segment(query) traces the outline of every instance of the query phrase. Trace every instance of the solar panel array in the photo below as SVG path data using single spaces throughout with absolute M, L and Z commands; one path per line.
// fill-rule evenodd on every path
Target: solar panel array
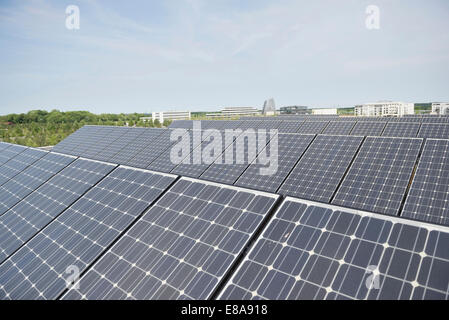
M 60 215 L 32 239 L 23 246 L 0 266 L 0 297 L 4 299 L 56 299 L 67 287 L 66 280 L 62 275 L 66 274 L 67 267 L 75 268 L 79 273 L 84 270 L 129 226 L 139 217 L 142 213 L 174 180 L 174 176 L 165 176 L 161 174 L 138 170 L 129 168 L 119 167 L 106 177 Z M 15 277 L 8 276 L 11 272 L 16 273 Z
M 354 126 L 356 122 L 354 121 L 331 121 L 328 126 L 327 126 L 323 132 L 324 134 L 345 135 L 349 135 Z
M 177 182 L 93 267 L 80 281 L 80 290 L 72 290 L 65 295 L 65 299 L 83 298 L 88 299 L 208 299 L 217 287 L 220 281 L 233 264 L 253 233 L 261 223 L 265 215 L 274 204 L 277 196 L 217 185 L 184 178 Z
M 220 296 L 221 299 L 405 299 L 448 299 L 449 276 L 446 274 L 449 269 L 449 234 L 428 226 L 421 226 L 404 221 L 383 219 L 359 212 L 287 198 L 268 225 L 228 283 Z
M 386 122 L 382 122 L 378 121 L 374 122 L 369 121 L 365 122 L 357 122 L 351 132 L 351 135 L 364 136 L 381 136 L 385 126 L 386 126 Z
M 312 121 L 308 122 L 304 122 L 298 130 L 297 132 L 299 133 L 306 134 L 318 134 L 322 133 L 324 129 L 325 129 L 329 122 L 327 121 Z
M 29 148 L 17 154 L 1 165 L 0 170 L 0 186 L 4 184 L 29 166 L 47 154 L 48 152 L 36 149 Z
M 355 159 L 336 194 L 332 202 L 334 204 L 374 212 L 393 215 L 397 215 L 411 177 L 420 149 L 423 139 L 408 138 L 367 137 L 361 147 Z
M 428 139 L 425 143 L 411 187 L 408 193 L 407 198 L 401 216 L 414 219 L 445 225 L 449 225 L 449 140 L 442 140 Z
M 388 122 L 382 134 L 382 136 L 398 137 L 416 137 L 419 129 L 420 127 L 420 123 L 414 122 L 406 123 L 408 122 L 400 122 L 398 123 Z
M 426 138 L 447 139 L 449 139 L 449 124 L 439 123 L 422 123 L 417 137 Z
M 280 189 L 279 193 L 317 201 L 330 202 L 331 199 L 363 140 L 363 137 L 321 135 L 323 136 L 317 136 L 298 163 Z

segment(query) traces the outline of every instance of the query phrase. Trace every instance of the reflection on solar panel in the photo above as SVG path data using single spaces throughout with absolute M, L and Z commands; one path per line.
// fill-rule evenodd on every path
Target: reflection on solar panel
M 382 136 L 401 137 L 416 137 L 419 129 L 420 127 L 420 123 L 414 122 L 409 123 L 405 122 L 388 122 L 382 135 Z
M 339 205 L 375 212 L 393 215 L 397 215 L 412 173 L 423 139 L 408 138 L 367 137 L 361 147 L 354 161 L 336 194 L 332 203 Z
M 351 132 L 351 135 L 366 136 L 381 136 L 381 135 L 386 124 L 386 122 L 368 121 L 366 121 L 362 122 L 358 121 Z
M 25 147 L 17 145 L 9 145 L 8 147 L 3 150 L 2 151 L 0 154 L 0 166 L 2 165 L 17 155 L 26 150 L 27 150 L 27 147 Z
M 418 137 L 425 138 L 447 139 L 449 139 L 449 124 L 439 123 L 422 123 L 419 133 L 418 132 Z
M 258 193 L 233 187 L 229 187 L 183 178 L 174 185 L 80 280 L 80 290 L 71 290 L 63 298 L 68 299 L 82 298 L 93 299 L 205 299 L 211 296 L 221 279 L 230 268 L 247 244 L 250 237 L 260 224 L 267 212 L 272 208 L 277 196 L 269 194 Z
M 243 133 L 234 140 L 234 142 L 224 152 L 230 154 L 232 149 L 233 159 L 232 163 L 229 163 L 223 156 L 218 158 L 200 177 L 202 179 L 229 184 L 233 184 L 245 170 L 248 166 L 255 158 L 260 151 L 264 149 L 271 136 L 268 132 L 266 135 L 256 134 L 254 139 L 247 138 L 250 136 Z M 243 145 L 243 153 L 242 151 L 243 161 L 237 162 L 237 153 L 238 145 Z M 265 141 L 259 140 L 265 137 Z M 258 147 L 260 143 L 261 147 Z
M 78 159 L 72 163 L 4 214 L 0 220 L 0 263 L 37 233 L 57 216 L 66 209 L 84 193 L 114 168 L 114 166 L 94 161 Z M 5 282 L 0 281 L 0 287 Z
M 54 153 L 49 153 L 31 165 L 0 187 L 0 216 L 20 201 L 46 181 L 69 164 L 75 160 L 75 158 L 71 156 L 66 156 Z
M 80 154 L 77 149 L 77 147 L 87 141 L 95 141 L 98 137 L 103 127 L 101 126 L 84 126 L 73 133 L 53 147 L 52 151 L 68 154 L 76 155 L 79 156 Z
M 168 128 L 174 129 L 179 128 L 188 129 L 192 129 L 193 127 L 193 121 L 191 120 L 174 120 L 169 126 Z
M 235 184 L 239 186 L 246 187 L 253 189 L 271 192 L 275 192 L 279 187 L 313 139 L 315 135 L 285 134 L 280 134 L 272 139 L 269 144 L 275 139 L 277 139 L 278 147 L 278 154 L 277 171 L 269 175 L 261 175 L 260 170 L 274 164 L 261 164 L 259 157 L 250 165 L 240 177 Z M 270 147 L 268 146 L 267 150 L 269 151 Z
M 449 234 L 429 225 L 423 226 L 395 218 L 384 219 L 362 212 L 287 198 L 224 289 L 220 299 L 414 299 L 447 299 L 449 280 Z
M 331 121 L 327 127 L 325 129 L 323 133 L 326 134 L 345 135 L 349 135 L 354 126 L 356 122 L 354 121 Z
M 160 135 L 168 131 L 165 129 L 145 128 L 143 132 L 131 142 L 124 147 L 109 160 L 109 162 L 114 163 L 127 165 L 136 164 L 136 166 L 145 166 L 143 159 L 149 155 L 145 152 L 151 150 L 150 147 L 157 140 Z M 137 156 L 135 160 L 134 158 Z
M 133 130 L 132 128 L 122 127 L 117 127 L 111 126 L 113 127 L 106 127 L 101 129 L 103 130 L 97 131 L 102 134 L 95 141 L 91 141 L 88 143 L 83 143 L 76 148 L 79 150 L 81 156 L 92 159 L 95 159 L 95 155 L 102 151 L 102 149 L 106 148 L 115 141 L 121 137 L 129 130 Z
M 3 164 L 0 168 L 0 186 L 2 185 L 39 159 L 47 154 L 48 152 L 36 149 L 29 148 L 18 154 Z
M 5 143 L 0 141 L 0 151 L 1 151 L 9 147 L 10 145 L 11 147 L 11 144 Z
M 304 122 L 298 130 L 297 132 L 299 133 L 306 134 L 318 134 L 322 133 L 324 129 L 325 129 L 329 122 L 330 121 L 306 121 L 308 122 Z
M 81 273 L 162 193 L 174 180 L 174 176 L 168 176 L 134 169 L 119 167 L 106 177 L 14 254 L 0 266 L 0 297 L 4 299 L 55 299 L 66 289 L 66 282 L 67 268 L 76 268 Z M 15 277 L 8 277 L 11 272 L 18 273 Z
M 312 143 L 287 179 L 280 188 L 279 193 L 308 199 L 326 202 L 330 202 L 332 196 L 335 192 L 343 176 L 362 142 L 363 137 L 343 136 L 331 136 L 321 135 L 316 137 Z
M 282 121 L 282 122 L 278 128 L 279 133 L 296 133 L 301 125 L 302 125 L 303 121 Z
M 440 140 L 428 139 L 425 143 L 414 178 L 405 203 L 401 216 L 424 221 L 440 224 L 449 225 L 449 140 Z

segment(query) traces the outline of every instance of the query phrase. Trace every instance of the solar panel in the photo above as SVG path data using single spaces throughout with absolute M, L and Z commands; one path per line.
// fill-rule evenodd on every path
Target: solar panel
M 211 129 L 215 129 L 219 130 L 223 127 L 224 123 L 224 121 L 214 120 L 202 120 L 201 123 L 201 129 L 204 130 Z
M 382 132 L 382 136 L 399 137 L 416 137 L 419 129 L 420 127 L 420 123 L 416 122 L 388 122 L 383 133 Z
M 192 129 L 193 127 L 193 121 L 191 120 L 174 120 L 169 126 L 168 128 L 173 129 L 179 128 L 188 129 Z
M 278 196 L 210 183 L 183 177 L 170 189 L 164 195 L 80 280 L 79 290 L 72 289 L 62 298 L 67 299 L 85 298 L 90 299 L 205 299 L 210 298 L 223 277 L 232 266 L 247 244 L 250 238 L 274 204 Z
M 97 132 L 99 134 L 95 140 L 90 140 L 81 144 L 81 145 L 77 146 L 77 150 L 79 151 L 81 156 L 92 159 L 94 159 L 96 154 L 97 154 L 103 149 L 107 147 L 116 140 L 118 139 L 130 129 L 126 127 L 106 126 Z
M 330 202 L 331 199 L 363 140 L 363 137 L 345 136 L 337 136 L 319 135 L 314 140 L 279 190 L 280 194 L 288 195 L 317 201 Z
M 56 217 L 64 211 L 83 194 L 112 170 L 115 166 L 95 161 L 81 159 L 77 159 L 68 166 L 21 201 L 4 214 L 0 220 L 0 264 L 10 255 L 19 248 Z M 5 282 L 0 281 L 0 286 Z
M 37 149 L 29 148 L 18 154 L 3 164 L 0 168 L 0 186 L 2 185 L 15 176 L 30 165 L 44 156 L 49 152 Z
M 7 162 L 18 154 L 19 154 L 29 148 L 17 145 L 13 145 L 11 144 L 0 153 L 0 166 Z
M 143 132 L 131 142 L 129 143 L 111 158 L 109 162 L 127 165 L 144 166 L 149 164 L 143 161 L 148 155 L 145 151 L 151 150 L 150 146 L 156 141 L 160 135 L 168 131 L 165 129 L 145 128 Z M 134 159 L 137 155 L 137 157 L 134 161 Z
M 257 129 L 261 129 L 270 130 L 278 129 L 278 128 L 281 124 L 282 121 L 280 120 L 264 120 L 266 121 L 261 121 L 257 127 Z
M 324 129 L 325 129 L 329 122 L 330 121 L 305 121 L 298 130 L 297 132 L 299 133 L 306 134 L 318 134 L 322 133 Z
M 235 184 L 239 186 L 263 191 L 276 192 L 279 187 L 290 172 L 315 136 L 313 135 L 287 134 L 280 134 L 272 139 L 269 144 L 270 145 L 274 139 L 277 139 L 278 147 L 277 171 L 273 174 L 267 175 L 261 175 L 261 169 L 266 168 L 274 164 L 269 164 L 263 165 L 260 161 L 259 157 L 250 165 L 240 177 Z M 271 150 L 268 145 L 267 150 Z
M 401 216 L 413 219 L 425 221 L 445 225 L 449 225 L 449 163 L 448 159 L 449 155 L 449 140 L 443 140 L 427 139 L 419 161 L 418 166 L 411 185 Z
M 278 128 L 278 131 L 281 133 L 296 133 L 301 125 L 302 125 L 303 121 L 282 121 L 282 122 Z
M 0 151 L 1 151 L 11 146 L 11 144 L 2 142 L 0 140 Z
M 79 156 L 80 154 L 76 148 L 80 145 L 85 141 L 89 141 L 97 138 L 97 134 L 102 128 L 102 126 L 92 126 L 88 125 L 82 127 L 73 133 L 53 147 L 52 151 L 68 154 L 77 155 Z
M 287 198 L 225 287 L 219 299 L 318 299 L 448 299 L 449 271 L 449 234 L 447 230 L 430 225 L 425 226 L 393 217 L 382 217 L 354 210 L 319 204 L 291 198 Z
M 446 139 L 449 139 L 449 124 L 441 123 L 422 123 L 417 137 L 424 138 Z
M 356 122 L 354 121 L 331 121 L 328 126 L 327 126 L 323 132 L 324 134 L 343 135 L 349 135 L 354 126 Z
M 45 155 L 45 156 L 38 160 L 0 187 L 0 216 L 28 195 L 58 172 L 75 160 L 75 157 L 62 155 L 63 154 L 49 153 Z
M 175 177 L 135 169 L 119 167 L 112 172 L 60 215 L 0 266 L 0 299 L 55 299 L 66 290 L 67 268 L 76 268 L 81 273 L 104 251 L 110 246 L 117 237 L 138 218 L 147 207 L 174 181 Z
M 371 121 L 358 121 L 351 132 L 351 135 L 364 136 L 381 136 L 384 128 L 386 124 L 386 122 Z
M 256 134 L 254 139 L 251 139 L 243 133 L 236 138 L 232 144 L 228 146 L 224 153 L 224 157 L 218 157 L 217 160 L 199 177 L 202 179 L 229 184 L 233 184 L 245 170 L 248 166 L 255 158 L 259 152 L 263 149 L 270 139 L 270 134 L 265 134 L 265 142 L 259 139 L 264 135 Z M 237 158 L 237 154 L 238 152 L 243 154 L 243 160 L 238 163 Z M 231 155 L 231 149 L 233 154 L 232 163 L 228 159 L 228 155 Z M 243 145 L 243 150 L 237 151 L 238 145 Z M 259 144 L 264 145 L 260 148 Z
M 355 159 L 335 196 L 332 203 L 353 208 L 393 215 L 397 215 L 412 173 L 423 139 L 409 138 L 367 137 L 361 147 Z

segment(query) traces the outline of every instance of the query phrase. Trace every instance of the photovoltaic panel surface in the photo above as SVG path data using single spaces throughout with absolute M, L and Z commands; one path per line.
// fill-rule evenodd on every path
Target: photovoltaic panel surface
M 133 223 L 154 200 L 174 181 L 175 177 L 151 172 L 128 168 L 118 167 L 60 215 L 0 266 L 0 298 L 5 299 L 55 299 L 67 289 L 66 279 L 66 268 L 75 268 L 81 273 L 129 226 Z
M 267 213 L 273 206 L 278 196 L 184 178 L 182 178 L 128 231 L 80 280 L 80 290 L 70 290 L 63 299 L 124 299 L 209 299 L 222 278 L 227 272 L 241 253 Z
M 313 200 L 325 202 L 330 202 L 331 199 L 363 140 L 363 137 L 319 135 L 315 139 L 302 157 L 286 180 L 282 185 L 278 193 Z
M 382 135 L 382 136 L 401 137 L 416 137 L 419 129 L 420 127 L 420 123 L 414 122 L 388 122 L 386 126 Z
M 223 290 L 220 299 L 352 299 L 448 299 L 449 271 L 449 234 L 447 230 L 430 225 L 423 225 L 392 217 L 382 217 L 354 210 L 319 204 L 287 197 L 282 205 Z
M 29 148 L 19 153 L 6 162 L 0 166 L 0 186 L 2 185 L 15 176 L 30 165 L 44 156 L 49 152 L 37 149 Z
M 95 184 L 114 168 L 115 166 L 95 161 L 81 159 L 77 159 L 68 166 L 21 201 L 2 216 L 0 220 L 0 264 L 11 254 L 18 249 L 44 227 L 65 210 Z
M 298 130 L 297 132 L 299 133 L 306 134 L 318 134 L 322 133 L 324 129 L 325 129 L 329 122 L 330 121 L 305 121 Z
M 80 154 L 76 147 L 83 144 L 85 141 L 89 141 L 97 139 L 102 128 L 102 126 L 84 126 L 73 133 L 53 147 L 52 151 L 68 154 L 76 155 L 79 156 Z
M 411 176 L 423 139 L 411 138 L 367 137 L 364 141 L 355 159 L 337 192 L 332 202 L 333 204 L 380 213 L 393 215 L 397 215 Z
M 85 157 L 91 159 L 95 159 L 95 156 L 103 149 L 108 147 L 115 141 L 125 134 L 130 128 L 125 127 L 111 126 L 104 126 L 98 132 L 100 134 L 95 141 L 90 141 L 86 143 L 83 143 L 77 147 L 78 151 L 80 152 L 80 156 Z
M 346 135 L 349 135 L 354 126 L 356 122 L 354 121 L 331 121 L 328 126 L 327 126 L 323 132 L 323 134 Z
M 169 126 L 168 128 L 173 129 L 179 128 L 188 129 L 192 129 L 193 127 L 193 121 L 191 120 L 174 120 Z
M 35 162 L 24 170 L 19 173 L 0 187 L 0 216 L 28 195 L 53 176 L 68 165 L 75 160 L 75 157 L 54 153 L 47 153 L 45 156 Z
M 427 139 L 416 170 L 401 216 L 413 219 L 445 225 L 449 225 L 449 140 L 445 140 Z
M 449 124 L 441 123 L 422 123 L 418 135 L 418 137 L 423 138 L 428 138 L 445 139 L 449 139 Z
M 282 121 L 282 122 L 278 128 L 278 131 L 281 133 L 296 133 L 301 125 L 302 125 L 303 121 Z
M 5 143 L 0 141 L 0 151 L 1 151 L 11 146 L 11 144 Z
M 19 154 L 29 148 L 18 145 L 9 145 L 7 148 L 3 149 L 0 153 L 0 166 L 7 162 L 18 154 Z
M 384 128 L 386 126 L 386 122 L 372 121 L 357 121 L 357 122 L 351 132 L 351 135 L 362 136 L 381 136 Z
M 277 156 L 272 156 L 272 163 L 262 164 L 260 157 L 257 157 L 249 167 L 245 171 L 236 182 L 235 185 L 263 191 L 276 192 L 279 187 L 314 138 L 314 135 L 288 134 L 279 134 L 271 139 L 266 149 L 268 150 L 266 153 L 267 155 L 273 146 L 274 139 L 276 139 L 278 152 Z M 267 170 L 271 167 L 273 170 L 273 174 L 262 175 L 260 170 Z

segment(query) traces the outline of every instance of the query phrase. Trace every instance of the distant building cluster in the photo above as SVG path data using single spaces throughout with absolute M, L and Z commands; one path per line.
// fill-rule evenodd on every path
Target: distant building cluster
M 270 98 L 264 102 L 263 109 L 263 114 L 269 116 L 274 115 L 276 114 L 276 110 L 275 103 L 273 98 Z
M 280 113 L 283 114 L 292 114 L 301 115 L 310 114 L 311 112 L 311 110 L 306 106 L 285 106 L 280 108 Z
M 354 112 L 355 116 L 368 116 L 391 117 L 401 117 L 405 115 L 414 115 L 414 104 L 412 103 L 397 102 L 385 101 L 386 102 L 367 103 L 360 105 L 355 105 Z
M 432 111 L 432 114 L 443 115 L 449 115 L 449 103 L 435 102 L 433 102 L 431 107 Z
M 189 111 L 166 111 L 162 112 L 152 112 L 151 117 L 143 117 L 139 119 L 142 121 L 147 121 L 151 119 L 153 122 L 156 120 L 163 124 L 164 120 L 190 120 L 191 118 L 191 112 Z
M 223 108 L 220 112 L 212 113 L 208 113 L 207 112 L 206 117 L 213 118 L 229 118 L 243 116 L 249 116 L 260 115 L 260 111 L 256 108 L 254 107 L 244 106 L 242 107 L 227 107 Z

